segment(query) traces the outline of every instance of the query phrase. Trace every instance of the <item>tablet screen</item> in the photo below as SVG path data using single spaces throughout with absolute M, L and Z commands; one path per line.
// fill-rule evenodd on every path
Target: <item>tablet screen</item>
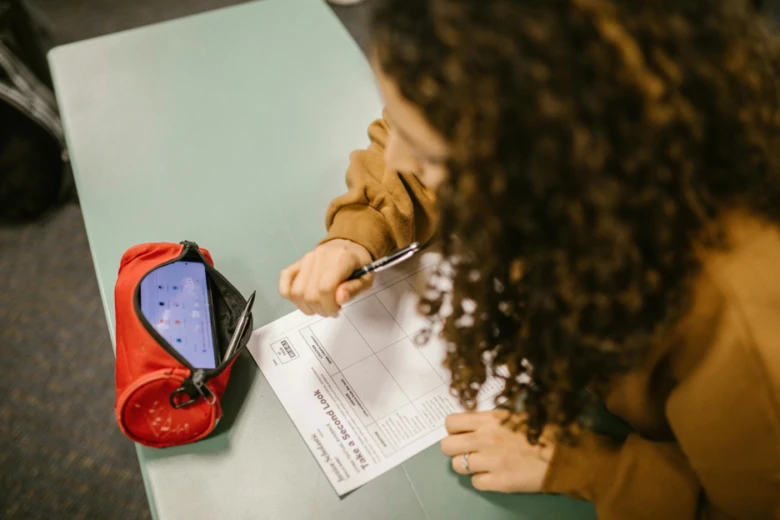
M 201 262 L 178 261 L 158 268 L 147 275 L 141 283 L 140 292 L 142 313 L 147 320 L 170 345 L 174 348 L 195 368 L 211 369 L 216 367 L 216 357 L 209 295 L 205 267 Z

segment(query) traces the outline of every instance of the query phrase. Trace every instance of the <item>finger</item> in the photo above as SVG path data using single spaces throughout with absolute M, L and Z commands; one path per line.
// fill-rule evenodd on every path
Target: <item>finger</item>
M 307 254 L 303 259 L 298 273 L 292 283 L 290 292 L 292 301 L 298 305 L 303 302 L 304 292 L 306 288 L 308 279 L 310 275 L 313 258 L 313 255 Z
M 300 271 L 293 282 L 291 290 L 291 299 L 305 315 L 310 316 L 316 314 L 315 309 L 304 300 L 303 293 L 306 286 L 305 284 L 311 273 L 312 255 L 308 255 L 303 259 Z
M 343 283 L 337 288 L 335 301 L 341 307 L 363 292 L 370 289 L 372 286 L 376 275 L 370 274 L 355 280 L 348 281 Z
M 309 305 L 304 302 L 301 302 L 297 304 L 299 308 L 305 315 L 310 316 L 311 316 L 317 313 L 309 306 Z
M 281 271 L 279 283 L 279 292 L 282 297 L 289 300 L 291 296 L 291 287 L 294 280 L 299 273 L 302 262 L 299 260 Z
M 454 457 L 461 454 L 473 452 L 477 450 L 477 439 L 475 433 L 462 433 L 445 437 L 441 442 L 442 453 L 447 456 Z
M 474 488 L 480 491 L 501 491 L 502 489 L 501 483 L 499 477 L 496 473 L 486 472 L 480 472 L 482 473 L 477 473 L 472 476 L 471 481 Z
M 340 279 L 337 277 L 334 282 L 328 282 L 328 278 L 333 276 L 333 269 L 329 266 L 328 262 L 319 259 L 314 262 L 306 291 L 305 298 L 306 302 L 311 306 L 315 313 L 325 317 L 337 317 L 341 308 L 335 303 L 335 290 Z M 323 289 L 323 279 L 325 280 L 324 284 L 328 284 L 332 289 Z
M 334 269 L 326 269 L 318 278 L 318 283 L 316 288 L 322 310 L 330 316 L 337 316 L 341 306 L 336 302 L 336 292 L 339 284 L 342 280 L 340 273 Z
M 463 475 L 477 474 L 479 473 L 488 472 L 491 470 L 489 462 L 485 456 L 479 453 L 470 453 L 468 457 L 468 463 L 464 464 L 464 455 L 459 455 L 452 458 L 452 469 L 457 473 Z
M 461 433 L 471 432 L 482 426 L 497 421 L 492 412 L 466 412 L 464 413 L 458 413 L 449 415 L 445 420 L 445 426 L 447 430 L 451 435 Z
M 309 306 L 316 315 L 327 316 L 330 314 L 323 308 L 319 290 L 319 281 L 322 277 L 323 263 L 316 255 L 312 255 L 314 259 L 310 265 L 310 267 L 305 288 L 303 292 L 303 302 Z

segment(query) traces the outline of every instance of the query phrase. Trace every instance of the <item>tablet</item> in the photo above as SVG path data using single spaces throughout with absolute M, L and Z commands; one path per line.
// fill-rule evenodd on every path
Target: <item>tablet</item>
M 146 319 L 157 331 L 193 368 L 212 369 L 218 365 L 218 352 L 216 347 L 213 306 L 204 263 L 188 261 L 178 261 L 158 267 L 142 280 L 140 290 L 141 311 Z

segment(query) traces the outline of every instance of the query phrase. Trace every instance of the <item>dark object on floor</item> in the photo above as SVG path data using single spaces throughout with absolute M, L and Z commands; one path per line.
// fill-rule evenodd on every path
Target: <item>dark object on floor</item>
M 18 0 L 0 0 L 0 220 L 19 221 L 37 218 L 57 203 L 63 202 L 70 193 L 72 184 L 62 128 L 51 88 L 51 80 L 46 62 L 44 46 L 31 16 Z

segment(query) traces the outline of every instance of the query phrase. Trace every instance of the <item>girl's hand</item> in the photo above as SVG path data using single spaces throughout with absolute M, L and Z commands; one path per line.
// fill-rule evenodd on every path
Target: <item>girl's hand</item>
M 360 293 L 370 288 L 375 277 L 371 274 L 354 281 L 346 281 L 353 271 L 372 262 L 371 254 L 362 246 L 349 240 L 337 239 L 326 242 L 307 254 L 302 259 L 283 270 L 280 276 L 279 289 L 280 295 L 293 302 L 307 315 L 317 314 L 328 317 L 336 317 L 342 306 Z
M 544 478 L 554 451 L 554 443 L 545 436 L 536 447 L 530 444 L 523 433 L 513 431 L 509 426 L 501 423 L 508 417 L 509 411 L 492 411 L 490 412 L 462 413 L 450 415 L 444 423 L 450 436 L 443 439 L 441 443 L 442 450 L 445 455 L 452 457 L 452 467 L 459 474 L 472 474 L 472 484 L 477 490 L 509 493 L 541 493 Z M 464 466 L 464 454 L 468 454 L 467 466 L 469 471 Z

